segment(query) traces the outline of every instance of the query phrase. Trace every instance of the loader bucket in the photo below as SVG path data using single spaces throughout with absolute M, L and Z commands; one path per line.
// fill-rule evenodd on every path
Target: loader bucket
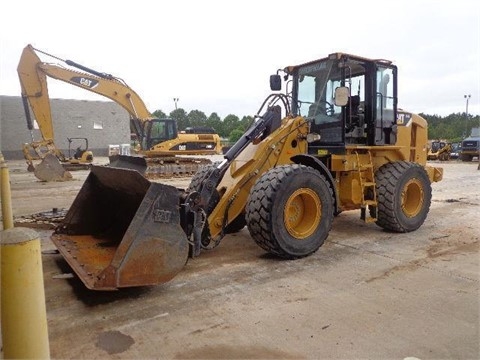
M 89 175 L 66 215 L 63 223 L 59 225 L 52 236 L 52 240 L 64 258 L 88 288 L 94 290 L 114 290 L 119 288 L 160 284 L 169 281 L 182 269 L 188 259 L 188 248 L 187 237 L 180 225 L 179 192 L 175 187 L 151 182 L 134 170 L 92 165 Z
M 61 163 L 55 155 L 48 153 L 42 160 L 34 169 L 34 174 L 39 180 L 47 182 L 56 181 L 65 181 L 72 180 L 72 176 L 69 171 L 65 170 Z

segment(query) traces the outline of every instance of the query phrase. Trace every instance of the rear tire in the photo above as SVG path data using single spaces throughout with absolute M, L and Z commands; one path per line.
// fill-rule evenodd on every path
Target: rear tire
M 251 236 L 260 247 L 269 252 L 283 258 L 292 259 L 304 257 L 313 253 L 323 244 L 330 231 L 334 215 L 333 194 L 332 188 L 325 178 L 315 169 L 301 165 L 295 164 L 280 166 L 270 170 L 259 178 L 250 193 L 246 208 L 246 221 Z
M 377 195 L 378 206 L 376 224 L 384 229 L 397 232 L 410 232 L 419 228 L 424 222 L 428 214 L 431 202 L 431 186 L 428 175 L 423 167 L 418 164 L 404 161 L 399 161 L 383 165 L 376 173 Z M 371 214 L 374 214 L 374 209 L 371 209 Z

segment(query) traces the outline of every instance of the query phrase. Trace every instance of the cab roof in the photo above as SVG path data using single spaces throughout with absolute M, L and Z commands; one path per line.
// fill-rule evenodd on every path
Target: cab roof
M 381 63 L 387 65 L 391 65 L 393 61 L 382 59 L 372 59 L 351 54 L 340 52 L 336 52 L 328 55 L 327 57 L 314 60 L 301 64 L 288 66 L 283 70 L 290 74 L 297 68 L 312 64 L 321 61 L 332 59 L 338 59 L 347 58 L 352 61 L 365 62 L 377 63 Z

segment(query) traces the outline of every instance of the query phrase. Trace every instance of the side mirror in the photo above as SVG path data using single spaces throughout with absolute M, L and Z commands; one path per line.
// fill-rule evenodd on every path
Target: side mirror
M 282 86 L 281 76 L 277 74 L 278 75 L 271 75 L 270 78 L 270 89 L 273 91 L 280 91 Z
M 347 105 L 350 92 L 348 87 L 337 87 L 335 90 L 335 99 L 334 101 L 336 106 L 343 106 Z

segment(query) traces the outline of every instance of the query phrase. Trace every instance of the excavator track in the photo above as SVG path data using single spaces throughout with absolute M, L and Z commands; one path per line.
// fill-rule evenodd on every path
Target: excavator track
M 208 158 L 193 158 L 169 156 L 168 157 L 146 158 L 147 168 L 145 172 L 145 177 L 148 179 L 153 179 L 179 177 L 192 176 L 199 170 L 208 165 L 213 164 Z
M 126 168 L 136 170 L 142 174 L 146 178 L 150 180 L 180 177 L 188 177 L 193 175 L 204 167 L 212 164 L 211 160 L 207 158 L 198 157 L 168 156 L 148 157 L 136 156 L 114 155 L 109 157 L 111 167 Z

